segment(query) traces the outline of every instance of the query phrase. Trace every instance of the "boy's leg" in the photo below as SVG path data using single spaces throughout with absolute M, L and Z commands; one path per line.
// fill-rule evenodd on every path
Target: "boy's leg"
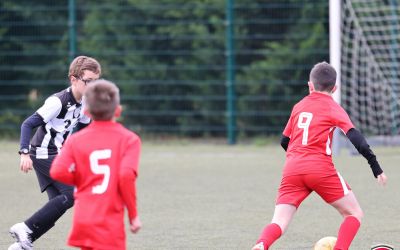
M 55 157 L 50 155 L 48 159 L 36 159 L 35 157 L 31 157 L 36 175 L 42 192 L 46 191 L 50 200 L 40 209 L 23 223 L 17 223 L 20 224 L 25 224 L 28 228 L 28 230 L 20 230 L 15 233 L 20 234 L 24 237 L 27 233 L 30 243 L 36 240 L 54 226 L 56 221 L 64 214 L 66 210 L 73 206 L 73 187 L 55 181 L 50 178 L 49 172 L 51 164 Z
M 56 197 L 61 194 L 57 188 L 53 185 L 49 185 L 46 189 L 47 190 L 45 190 L 48 196 L 48 200 L 50 200 Z
M 46 190 L 49 189 L 48 195 L 50 199 L 46 204 L 29 218 L 24 223 L 32 230 L 31 236 L 32 242 L 39 238 L 55 225 L 55 223 L 69 208 L 73 206 L 74 202 L 73 197 L 73 187 L 58 182 L 54 182 L 54 183 L 48 186 Z M 54 196 L 57 192 L 54 190 L 58 191 L 58 195 Z
M 286 230 L 296 211 L 296 206 L 288 204 L 279 204 L 276 205 L 273 218 L 270 224 L 267 225 L 263 230 L 256 244 L 253 248 L 255 250 L 259 250 L 257 249 L 264 250 L 268 249 Z
M 336 201 L 331 203 L 332 206 L 335 207 L 344 218 L 339 230 L 336 244 L 334 250 L 345 250 L 349 249 L 350 245 L 357 233 L 360 226 L 360 222 L 363 216 L 363 213 L 359 204 L 353 192 L 349 191 L 347 195 Z
M 275 241 L 285 232 L 295 213 L 298 207 L 306 197 L 310 194 L 311 190 L 304 185 L 304 181 L 305 175 L 294 175 L 290 176 L 285 176 L 282 178 L 278 192 L 274 214 L 271 223 L 264 228 L 260 236 L 256 246 L 253 247 L 253 250 L 265 250 L 269 248 L 272 244 Z
M 334 249 L 348 249 L 355 236 L 357 233 L 360 226 L 360 222 L 363 216 L 363 213 L 359 204 L 355 196 L 350 187 L 339 173 L 337 173 L 332 175 L 321 178 L 314 190 L 328 203 L 338 210 L 338 211 L 344 218 L 339 230 L 336 244 Z

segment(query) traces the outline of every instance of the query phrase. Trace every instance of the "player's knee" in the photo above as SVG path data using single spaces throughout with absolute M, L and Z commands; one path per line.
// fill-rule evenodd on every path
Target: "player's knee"
M 287 230 L 289 223 L 288 221 L 284 221 L 280 220 L 281 221 L 276 220 L 272 220 L 271 223 L 272 224 L 276 224 L 281 230 L 281 235 L 283 235 Z
M 364 216 L 364 214 L 361 208 L 357 208 L 347 212 L 348 213 L 343 214 L 344 217 L 351 216 L 356 218 L 360 223 Z
M 353 216 L 359 220 L 360 223 L 361 221 L 362 220 L 364 216 L 364 212 L 360 209 L 359 209 L 352 214 L 350 215 Z

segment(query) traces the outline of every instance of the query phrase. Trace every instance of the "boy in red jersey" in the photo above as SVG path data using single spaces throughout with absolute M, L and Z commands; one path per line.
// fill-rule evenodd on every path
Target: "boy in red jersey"
M 322 62 L 315 65 L 311 71 L 308 85 L 310 94 L 304 98 L 294 106 L 291 115 L 283 133 L 281 144 L 286 152 L 286 160 L 278 193 L 273 217 L 271 223 L 264 228 L 253 250 L 266 250 L 285 232 L 298 207 L 309 194 L 314 191 L 327 203 L 333 206 L 344 218 L 338 233 L 335 250 L 347 250 L 358 231 L 363 213 L 355 196 L 348 185 L 334 167 L 331 154 L 331 145 L 333 133 L 336 127 L 341 129 L 360 153 L 367 159 L 374 175 L 380 185 L 385 185 L 387 179 L 363 135 L 353 125 L 348 115 L 342 107 L 334 101 L 331 95 L 336 89 L 336 70 L 326 62 Z
M 86 111 L 93 121 L 88 127 L 72 135 L 65 143 L 61 153 L 53 162 L 50 172 L 52 178 L 59 181 L 76 187 L 73 225 L 68 241 L 69 245 L 79 247 L 84 250 L 121 250 L 126 249 L 124 222 L 124 208 L 127 206 L 131 232 L 136 233 L 142 226 L 136 210 L 136 195 L 135 180 L 137 176 L 141 144 L 140 138 L 134 133 L 130 131 L 114 120 L 121 114 L 121 107 L 119 103 L 119 89 L 111 82 L 104 80 L 98 80 L 89 84 L 84 94 L 87 106 Z

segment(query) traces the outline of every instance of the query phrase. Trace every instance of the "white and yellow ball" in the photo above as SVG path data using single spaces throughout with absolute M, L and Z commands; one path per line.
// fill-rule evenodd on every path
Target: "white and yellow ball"
M 337 238 L 332 236 L 328 236 L 323 238 L 322 238 L 316 242 L 313 249 L 316 250 L 333 250 L 337 240 Z

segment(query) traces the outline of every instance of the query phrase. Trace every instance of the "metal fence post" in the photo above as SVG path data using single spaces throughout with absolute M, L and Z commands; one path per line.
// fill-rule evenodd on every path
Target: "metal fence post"
M 69 21 L 68 19 L 69 35 L 69 53 L 68 51 L 69 57 L 69 62 L 71 62 L 74 58 L 76 55 L 76 9 L 75 0 L 69 0 L 68 5 L 68 13 Z
M 227 136 L 228 144 L 236 144 L 236 109 L 235 104 L 236 100 L 235 95 L 235 60 L 234 37 L 234 0 L 227 0 L 226 3 L 226 86 L 227 90 L 226 95 L 227 100 L 226 101 L 227 109 L 226 113 L 227 119 Z

